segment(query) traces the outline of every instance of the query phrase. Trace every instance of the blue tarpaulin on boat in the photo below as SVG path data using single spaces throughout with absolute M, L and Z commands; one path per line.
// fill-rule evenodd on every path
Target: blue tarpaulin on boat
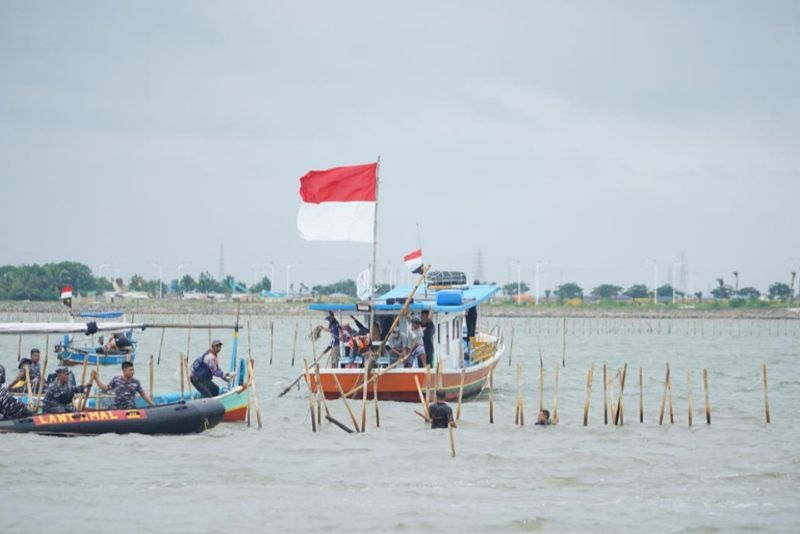
M 456 292 L 461 293 L 461 302 L 457 304 L 439 304 L 437 296 L 440 292 L 420 288 L 414 296 L 414 302 L 410 306 L 411 311 L 430 310 L 441 313 L 452 313 L 461 312 L 485 302 L 501 289 L 496 285 L 474 285 L 461 288 L 448 288 L 440 291 L 451 295 L 446 301 L 455 302 L 452 294 Z M 406 298 L 413 290 L 413 286 L 396 286 L 395 288 L 377 298 L 375 304 L 375 311 L 396 311 L 401 309 Z M 317 303 L 309 306 L 310 310 L 325 311 L 356 311 L 356 304 Z
M 118 318 L 123 315 L 123 311 L 110 311 L 106 312 L 81 312 L 77 315 L 82 318 L 96 318 L 105 319 Z

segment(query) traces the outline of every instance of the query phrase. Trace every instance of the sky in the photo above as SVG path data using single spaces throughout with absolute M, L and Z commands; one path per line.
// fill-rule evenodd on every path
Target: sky
M 0 13 L 0 265 L 72 260 L 87 263 L 98 274 L 157 278 L 206 271 L 217 277 L 224 246 L 224 271 L 248 283 L 274 272 L 276 289 L 302 282 L 310 286 L 353 277 L 371 261 L 370 244 L 303 241 L 296 230 L 299 178 L 309 170 L 380 160 L 377 281 L 405 281 L 402 256 L 420 246 L 434 269 L 464 271 L 474 279 L 480 252 L 486 280 L 502 283 L 521 279 L 533 285 L 538 262 L 541 289 L 575 281 L 587 290 L 601 283 L 661 285 L 680 272 L 684 289 L 708 291 L 719 277 L 762 289 L 800 269 L 800 149 L 800 2 L 554 2 L 550 1 L 328 2 L 24 2 L 2 1 Z

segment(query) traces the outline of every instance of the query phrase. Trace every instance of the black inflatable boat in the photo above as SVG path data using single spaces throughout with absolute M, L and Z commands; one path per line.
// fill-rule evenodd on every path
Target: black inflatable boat
M 126 434 L 133 433 L 156 435 L 172 434 L 173 435 L 198 433 L 216 426 L 224 419 L 225 408 L 220 401 L 210 398 L 187 402 L 142 409 L 89 411 L 55 414 L 46 414 L 11 420 L 0 420 L 0 432 L 27 432 L 51 435 L 92 435 L 108 433 Z

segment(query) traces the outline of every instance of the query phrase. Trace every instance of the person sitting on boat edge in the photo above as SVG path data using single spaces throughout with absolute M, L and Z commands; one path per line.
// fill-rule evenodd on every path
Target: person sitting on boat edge
M 231 378 L 231 373 L 224 373 L 220 367 L 218 355 L 222 347 L 222 341 L 218 339 L 214 339 L 210 348 L 192 362 L 190 380 L 192 384 L 201 394 L 203 398 L 219 396 L 220 388 L 213 382 L 213 378 L 217 377 L 227 381 Z
M 428 408 L 431 420 L 431 429 L 449 428 L 449 426 L 456 427 L 451 407 L 444 401 L 445 397 L 445 390 L 436 390 L 436 402 L 429 405 Z
M 19 372 L 13 380 L 9 382 L 9 389 L 13 391 L 25 391 L 26 387 L 26 377 L 25 370 L 27 367 L 32 391 L 37 391 L 40 378 L 41 370 L 39 363 L 41 356 L 38 348 L 33 348 L 30 352 L 30 358 L 23 358 L 18 365 Z
M 149 406 L 154 406 L 154 403 L 150 396 L 145 392 L 138 380 L 134 378 L 134 366 L 132 362 L 127 361 L 122 363 L 122 376 L 115 376 L 107 385 L 102 382 L 94 369 L 90 379 L 95 382 L 100 389 L 104 391 L 114 390 L 114 409 L 135 409 L 135 396 L 137 392 L 146 401 Z
M 123 333 L 114 333 L 110 338 L 106 344 L 96 350 L 97 353 L 104 354 L 126 352 L 132 345 L 132 343 L 128 337 Z
M 427 365 L 427 360 L 425 352 L 423 339 L 424 333 L 421 324 L 421 319 L 418 317 L 413 317 L 411 321 L 412 325 L 409 335 L 409 340 L 410 362 L 412 367 L 418 367 L 423 368 Z
M 539 411 L 535 425 L 540 425 L 545 426 L 551 424 L 550 419 L 550 413 L 547 409 L 543 409 Z
M 63 413 L 73 411 L 71 405 L 74 397 L 76 393 L 82 393 L 86 391 L 86 386 L 74 386 L 69 384 L 69 370 L 65 367 L 60 367 L 55 372 L 56 376 L 55 380 L 49 385 L 43 399 L 42 409 L 43 413 Z
M 330 353 L 331 364 L 333 368 L 337 368 L 340 355 L 341 329 L 338 321 L 335 317 L 334 311 L 330 310 L 325 318 L 328 323 L 327 327 L 323 326 L 322 329 L 331 334 Z
M 5 382 L 5 373 L 3 372 L 0 376 L 0 419 L 14 419 L 32 416 L 31 413 L 23 403 L 11 395 L 8 388 L 3 385 Z
M 436 328 L 431 318 L 430 311 L 428 310 L 422 310 L 420 315 L 421 319 L 421 324 L 423 331 L 423 343 L 427 364 L 433 367 L 434 365 L 434 349 L 433 338 Z

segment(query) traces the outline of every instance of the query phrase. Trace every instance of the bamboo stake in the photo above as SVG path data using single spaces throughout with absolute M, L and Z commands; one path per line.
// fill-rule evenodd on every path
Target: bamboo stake
M 314 409 L 314 404 L 312 388 L 312 378 L 310 374 L 308 364 L 308 360 L 304 357 L 304 362 L 307 384 L 308 382 L 308 397 L 312 428 L 312 432 L 316 432 L 317 428 Z
M 622 374 L 620 385 L 620 390 L 615 417 L 614 425 L 624 425 L 623 405 L 623 401 L 624 389 L 627 371 L 627 363 L 625 363 Z
M 149 393 L 151 398 L 153 398 L 154 386 L 154 357 L 151 353 L 149 360 Z
M 431 419 L 424 414 L 416 410 L 413 410 L 413 413 L 417 415 L 425 421 L 425 422 L 430 423 L 431 421 Z
M 188 355 L 191 354 L 190 348 L 191 344 L 192 321 L 191 319 L 190 319 L 189 323 L 189 327 L 187 331 L 187 349 L 186 354 L 188 359 Z
M 687 369 L 687 396 L 688 418 L 688 426 L 691 427 L 693 422 L 692 409 L 692 399 L 691 376 L 691 369 Z
M 556 365 L 555 372 L 554 399 L 553 408 L 552 424 L 557 425 L 559 421 L 558 416 L 558 392 L 559 378 L 560 368 Z
M 451 453 L 451 457 L 455 458 L 456 454 L 454 435 L 454 430 L 452 426 L 448 426 L 449 432 L 450 443 Z
M 188 396 L 188 400 L 191 400 L 193 396 L 191 380 L 190 379 L 190 373 L 189 369 L 188 354 L 184 358 L 184 371 L 186 380 L 186 384 Z
M 566 343 L 567 329 L 567 320 L 565 316 L 563 319 L 563 329 L 562 352 L 562 367 L 565 367 Z
M 88 365 L 88 354 L 85 354 L 83 363 L 82 368 L 81 381 L 81 385 L 85 385 L 86 374 Z M 78 409 L 82 410 L 85 409 L 89 396 L 88 391 L 84 391 L 83 401 L 79 405 Z
M 425 371 L 425 385 L 427 405 L 432 402 L 431 395 L 431 387 L 430 383 L 431 375 L 431 369 L 430 365 L 426 364 Z
M 544 401 L 544 369 L 540 359 L 539 378 L 539 412 L 544 409 L 543 399 Z
M 294 334 L 293 344 L 292 355 L 291 366 L 294 366 L 295 362 L 296 352 L 297 342 L 298 328 L 298 324 L 296 321 L 295 325 Z
M 179 355 L 179 363 L 180 385 L 181 401 L 185 400 L 185 396 L 184 394 L 185 390 L 184 385 L 185 376 L 184 369 L 184 360 L 183 355 L 181 352 Z
M 670 371 L 669 365 L 667 362 L 666 367 L 666 372 L 664 384 L 664 388 L 661 402 L 659 412 L 659 425 L 663 425 L 664 413 L 669 383 Z
M 519 394 L 519 422 L 520 426 L 524 426 L 524 393 L 522 388 L 520 386 L 518 396 Z M 522 365 L 518 363 L 519 374 L 522 375 Z
M 316 359 L 316 346 L 315 341 L 313 338 L 313 327 L 311 323 L 309 323 L 310 334 L 309 337 L 312 349 L 312 356 L 315 361 Z
M 42 396 L 44 389 L 44 384 L 46 380 L 49 355 L 49 336 L 46 336 L 46 346 L 44 363 L 41 371 L 39 380 L 38 389 L 36 396 L 36 401 L 34 407 L 34 413 L 38 412 Z
M 162 328 L 160 339 L 158 352 L 157 365 L 160 365 L 161 356 L 165 332 L 165 328 Z
M 379 406 L 378 391 L 380 376 L 376 376 L 375 380 L 373 382 L 373 393 L 375 408 L 376 428 L 380 428 L 380 417 Z M 376 369 L 375 374 L 380 373 Z
M 639 374 L 639 394 L 640 392 L 639 399 L 639 415 L 640 423 L 643 423 L 643 372 L 640 366 L 638 376 Z
M 435 395 L 435 391 L 442 388 L 442 371 L 441 360 L 437 359 L 436 368 L 436 373 L 434 383 L 434 397 Z
M 672 387 L 672 381 L 671 376 L 668 380 L 668 402 L 669 406 L 670 424 L 674 424 L 674 416 L 673 403 L 671 385 Z
M 421 405 L 422 404 L 425 416 L 430 421 L 430 416 L 428 406 L 426 402 L 417 376 L 415 374 L 414 378 L 418 393 Z
M 588 416 L 590 404 L 592 386 L 594 370 L 594 363 L 592 363 L 591 367 L 587 374 L 587 380 L 586 385 L 584 406 L 583 421 L 584 426 L 588 426 Z
M 354 431 L 342 423 L 335 419 L 329 415 L 328 416 L 327 414 L 326 419 L 348 433 L 352 434 Z
M 367 404 L 367 400 L 369 388 L 364 386 L 362 389 L 362 402 L 361 425 L 361 431 L 366 433 L 366 424 Z M 364 368 L 363 379 L 365 384 L 367 383 L 369 371 L 369 364 L 366 357 L 364 359 Z
M 494 424 L 494 409 L 493 386 L 493 373 L 494 369 L 492 369 L 489 374 L 489 420 L 490 424 Z
M 765 413 L 766 423 L 771 424 L 771 416 L 769 403 L 768 396 L 768 374 L 767 365 L 765 362 L 762 367 L 763 371 L 764 398 L 765 404 Z
M 519 425 L 520 415 L 520 372 L 521 374 L 519 363 L 516 370 L 516 381 L 517 389 L 516 393 L 515 412 L 515 425 Z
M 604 424 L 608 424 L 608 402 L 607 387 L 608 383 L 607 376 L 607 364 L 603 363 L 603 387 L 604 409 Z
M 270 356 L 269 363 L 271 366 L 273 362 L 274 344 L 274 322 L 270 320 Z
M 248 374 L 249 378 L 248 385 L 248 392 L 252 391 L 253 400 L 255 408 L 258 429 L 262 429 L 262 421 L 260 407 L 255 380 L 254 365 L 254 361 L 252 358 L 248 358 Z M 312 414 L 312 421 L 313 419 L 313 412 Z
M 316 380 L 317 392 L 321 401 L 326 414 L 326 417 L 330 417 L 330 413 L 324 393 L 321 382 L 320 371 L 319 366 L 317 363 L 315 367 Z
M 706 418 L 707 424 L 711 425 L 711 410 L 709 397 L 708 382 L 708 375 L 707 370 L 705 367 L 703 370 L 703 380 L 704 388 L 705 406 Z
M 459 390 L 457 407 L 456 414 L 456 421 L 460 420 L 461 408 L 463 395 L 463 391 L 465 382 L 465 368 L 462 367 L 461 372 L 461 377 Z
M 350 416 L 354 427 L 356 432 L 360 432 L 358 424 L 355 416 L 349 404 L 336 374 L 334 372 L 333 376 L 341 397 Z
M 614 398 L 615 400 L 615 390 L 614 383 L 616 378 L 619 374 L 619 369 L 617 373 L 614 377 L 609 377 L 610 392 L 609 401 L 609 405 L 610 417 L 612 424 L 616 424 L 616 408 Z
M 22 340 L 22 336 L 21 334 L 18 338 L 18 344 L 17 361 L 19 362 L 21 359 L 21 350 Z
M 252 358 L 251 347 L 251 324 L 249 319 L 246 324 L 247 329 L 248 347 L 248 358 Z

